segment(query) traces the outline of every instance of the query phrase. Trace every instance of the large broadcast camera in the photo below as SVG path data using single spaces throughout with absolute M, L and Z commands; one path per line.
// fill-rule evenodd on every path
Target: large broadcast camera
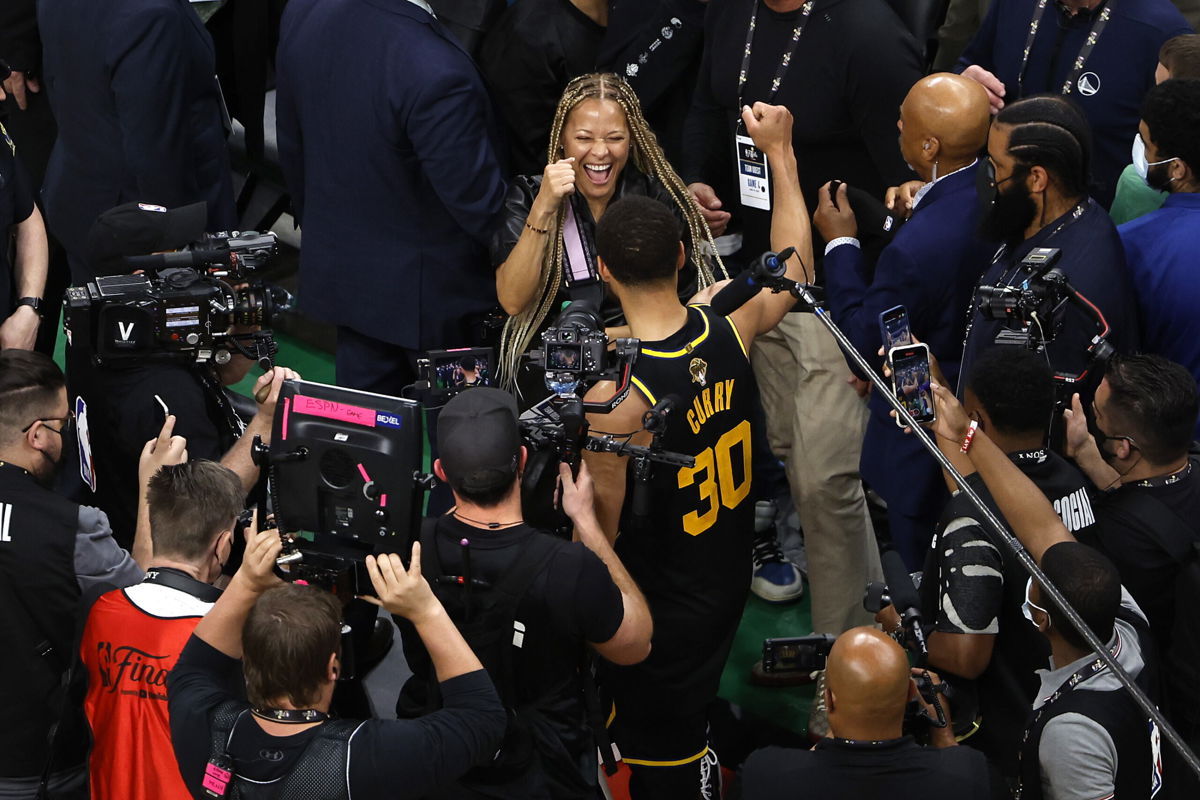
M 1072 305 L 1081 310 L 1095 325 L 1096 331 L 1086 349 L 1087 365 L 1080 373 L 1055 372 L 1055 380 L 1070 394 L 1074 385 L 1084 380 L 1094 365 L 1105 365 L 1115 350 L 1106 338 L 1110 329 L 1103 315 L 1095 305 L 1071 286 L 1064 272 L 1056 267 L 1062 252 L 1055 248 L 1034 248 L 1021 260 L 1017 275 L 1023 275 L 1021 282 L 1014 285 L 980 286 L 976 296 L 977 305 L 984 319 L 1005 323 L 1005 328 L 997 338 L 997 344 L 1020 344 L 1041 353 L 1062 331 L 1066 309 Z
M 577 468 L 582 451 L 606 452 L 633 457 L 635 481 L 632 503 L 635 517 L 648 515 L 649 501 L 647 487 L 654 462 L 681 467 L 693 467 L 695 458 L 664 450 L 661 444 L 676 398 L 666 397 L 643 415 L 643 429 L 653 434 L 650 446 L 633 445 L 630 440 L 633 434 L 591 435 L 586 415 L 609 413 L 628 396 L 631 388 L 633 367 L 639 354 L 639 340 L 630 338 L 616 339 L 610 352 L 602 319 L 594 304 L 577 300 L 566 305 L 553 325 L 542 334 L 542 344 L 527 355 L 529 361 L 545 370 L 545 385 L 553 394 L 526 411 L 520 418 L 522 437 L 530 452 L 521 487 L 525 518 L 543 529 L 564 531 L 566 518 L 552 505 L 560 462 Z M 588 387 L 604 379 L 616 383 L 612 396 L 602 402 L 585 402 L 581 397 Z
M 226 364 L 236 352 L 254 360 L 273 357 L 277 348 L 269 331 L 241 332 L 239 328 L 269 328 L 278 314 L 291 309 L 291 294 L 252 276 L 278 252 L 275 233 L 244 232 L 214 233 L 180 251 L 124 258 L 125 266 L 143 273 L 103 276 L 66 290 L 67 327 L 72 345 L 84 347 L 96 365 L 133 360 L 143 361 L 161 359 L 200 363 Z

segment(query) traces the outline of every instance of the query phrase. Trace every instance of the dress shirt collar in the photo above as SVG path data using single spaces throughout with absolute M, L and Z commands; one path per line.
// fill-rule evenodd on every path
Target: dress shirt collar
M 978 159 L 974 159 L 970 164 L 952 172 L 939 176 L 934 180 L 921 187 L 915 194 L 913 198 L 913 211 L 915 211 L 921 201 L 937 183 L 949 177 L 960 173 L 966 170 L 974 169 L 978 163 Z

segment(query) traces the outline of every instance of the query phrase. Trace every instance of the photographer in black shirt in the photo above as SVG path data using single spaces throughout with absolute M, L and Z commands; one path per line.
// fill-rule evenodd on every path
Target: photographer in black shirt
M 1117 356 L 1109 364 L 1091 407 L 1094 423 L 1091 432 L 1078 395 L 1073 398 L 1073 408 L 1067 411 L 1067 451 L 1096 486 L 1094 529 L 1077 534 L 1080 541 L 1101 550 L 1117 567 L 1123 584 L 1144 611 L 1165 662 L 1170 714 L 1183 735 L 1200 736 L 1200 692 L 1195 683 L 1191 656 L 1176 664 L 1173 651 L 1179 645 L 1193 652 L 1200 634 L 1188 609 L 1177 609 L 1176 578 L 1200 541 L 1200 467 L 1188 453 L 1200 407 L 1195 380 L 1185 367 L 1155 355 Z
M 596 796 L 596 749 L 586 714 L 582 666 L 587 643 L 602 657 L 618 665 L 641 662 L 650 651 L 651 619 L 645 599 L 606 539 L 595 514 L 592 484 L 585 464 L 575 479 L 566 465 L 560 467 L 562 509 L 573 521 L 576 541 L 567 543 L 523 522 L 520 486 L 527 456 L 518 429 L 516 400 L 511 394 L 484 386 L 465 391 L 447 402 L 439 417 L 439 458 L 434 465 L 435 474 L 451 486 L 456 504 L 447 514 L 426 521 L 422 535 L 423 568 L 450 615 L 486 667 L 511 715 L 504 746 L 487 767 L 472 771 L 439 798 L 587 799 Z M 408 624 L 401 624 L 406 656 L 415 676 L 405 686 L 397 708 L 400 717 L 417 717 L 439 707 L 426 647 Z M 471 582 L 468 590 L 456 578 Z
M 398 555 L 367 556 L 366 565 L 377 596 L 370 601 L 410 620 L 428 649 L 446 707 L 419 721 L 329 720 L 327 715 L 340 668 L 341 621 L 338 600 L 331 594 L 312 587 L 281 583 L 272 571 L 283 546 L 278 531 L 249 529 L 244 563 L 214 606 L 199 623 L 167 680 L 172 741 L 184 782 L 197 800 L 214 796 L 305 798 L 312 800 L 425 797 L 496 751 L 506 718 L 489 678 L 422 576 L 419 543 L 413 546 L 411 567 L 405 568 Z M 241 665 L 249 703 L 235 699 L 227 687 Z
M 957 798 L 984 800 L 990 796 L 987 765 L 981 753 L 958 746 L 950 729 L 931 727 L 931 747 L 921 747 L 902 731 L 908 701 L 917 699 L 931 715 L 937 715 L 924 702 L 912 677 L 907 655 L 894 640 L 874 629 L 859 626 L 839 636 L 828 656 L 825 675 L 825 698 L 831 736 L 821 740 L 811 751 L 770 748 L 753 753 L 742 770 L 743 800 L 768 800 L 782 796 L 781 787 L 792 796 L 806 796 L 831 800 Z M 929 673 L 935 685 L 940 682 L 936 675 Z

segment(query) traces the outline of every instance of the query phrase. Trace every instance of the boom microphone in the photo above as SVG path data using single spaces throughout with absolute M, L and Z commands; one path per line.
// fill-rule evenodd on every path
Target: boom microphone
M 156 271 L 174 267 L 194 268 L 209 264 L 222 262 L 228 260 L 229 253 L 228 249 L 197 249 L 195 250 L 184 250 L 137 256 L 128 256 L 123 259 L 125 264 L 132 269 Z
M 763 287 L 768 278 L 782 278 L 786 272 L 786 262 L 795 252 L 795 248 L 790 247 L 780 253 L 766 252 L 748 268 L 742 272 L 711 298 L 710 306 L 718 315 L 725 316 L 739 308 L 756 295 Z
M 889 550 L 881 554 L 881 563 L 890 599 L 905 628 L 918 648 L 918 652 L 923 655 L 927 653 L 917 593 L 910 574 L 897 551 Z

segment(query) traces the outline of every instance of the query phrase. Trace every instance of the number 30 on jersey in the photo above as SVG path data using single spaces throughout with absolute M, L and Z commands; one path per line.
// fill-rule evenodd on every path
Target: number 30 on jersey
M 733 510 L 747 498 L 751 487 L 751 428 L 748 420 L 743 420 L 740 424 L 723 434 L 714 447 L 707 448 L 696 456 L 694 467 L 681 468 L 678 473 L 678 488 L 683 489 L 697 484 L 702 508 L 684 514 L 682 519 L 683 529 L 694 537 L 707 531 L 716 523 L 721 506 Z M 740 469 L 735 469 L 735 449 L 740 463 Z

